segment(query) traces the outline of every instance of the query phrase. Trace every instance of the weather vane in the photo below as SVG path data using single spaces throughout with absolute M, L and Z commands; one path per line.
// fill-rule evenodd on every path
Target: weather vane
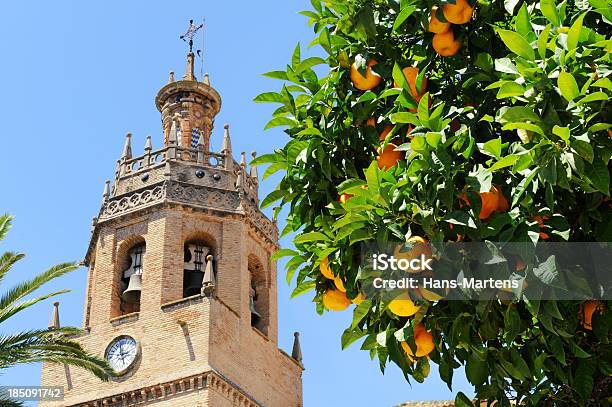
M 196 35 L 197 31 L 203 28 L 204 24 L 196 25 L 193 22 L 193 20 L 190 20 L 188 30 L 182 35 L 180 37 L 182 40 L 189 43 L 189 52 L 192 52 L 193 42 L 193 37 Z

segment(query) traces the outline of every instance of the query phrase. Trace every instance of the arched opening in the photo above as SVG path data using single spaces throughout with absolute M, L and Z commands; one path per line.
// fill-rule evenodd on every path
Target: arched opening
M 266 276 L 266 271 L 261 261 L 255 255 L 249 255 L 248 260 L 248 267 L 250 280 L 249 287 L 249 306 L 251 326 L 257 329 L 261 332 L 267 335 L 269 320 L 269 291 L 268 282 Z
M 182 297 L 183 298 L 201 294 L 204 278 L 207 270 L 207 264 L 209 260 L 211 263 L 208 268 L 211 273 L 215 274 L 214 247 L 215 247 L 214 240 L 207 234 L 203 233 L 199 233 L 192 236 L 185 241 L 184 248 L 183 284 Z
M 146 269 L 145 264 L 146 243 L 142 237 L 138 236 L 127 239 L 122 243 L 118 252 L 117 260 L 116 287 L 114 294 L 116 307 L 115 308 L 114 316 L 118 316 L 140 311 L 140 305 L 142 285 L 142 276 Z

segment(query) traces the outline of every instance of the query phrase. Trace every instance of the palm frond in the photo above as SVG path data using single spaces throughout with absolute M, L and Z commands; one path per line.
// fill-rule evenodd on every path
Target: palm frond
M 11 224 L 13 217 L 8 214 L 4 214 L 0 215 L 0 241 L 3 240 L 6 235 L 11 227 Z
M 62 327 L 55 329 L 45 329 L 24 331 L 15 334 L 0 336 L 0 361 L 2 358 L 1 353 L 13 346 L 16 346 L 22 344 L 37 343 L 37 341 L 45 340 L 49 337 L 60 337 L 55 339 L 58 343 L 62 341 L 62 338 L 69 340 L 71 339 L 66 336 L 72 336 L 80 334 L 84 331 L 83 330 L 75 327 Z
M 55 330 L 37 330 L 24 332 L 0 338 L 0 369 L 4 369 L 17 364 L 29 363 L 45 361 L 59 363 L 65 363 L 86 369 L 103 380 L 107 380 L 112 376 L 113 372 L 105 359 L 87 353 L 78 342 L 64 336 L 64 333 L 72 334 L 81 330 L 69 327 Z
M 31 330 L 8 335 L 0 335 L 0 370 L 19 364 L 38 362 L 46 362 L 66 364 L 83 368 L 92 373 L 99 378 L 106 381 L 113 377 L 113 370 L 105 359 L 88 353 L 79 343 L 70 337 L 82 333 L 82 330 L 71 327 L 64 328 Z M 0 324 L 23 310 L 49 298 L 70 291 L 66 290 L 55 291 L 32 299 L 24 298 L 45 284 L 78 268 L 75 263 L 63 263 L 53 267 L 29 280 L 19 284 L 9 290 L 0 297 Z M 9 252 L 0 255 L 0 283 L 16 262 L 23 258 L 24 254 Z M 12 216 L 5 214 L 0 216 L 0 241 L 4 238 L 11 226 Z M 0 407 L 23 405 L 10 399 L 3 399 L 0 395 Z
M 0 395 L 0 407 L 22 407 L 26 406 L 22 402 L 11 399 L 2 395 Z
M 31 293 L 42 286 L 44 284 L 54 279 L 64 275 L 78 268 L 75 262 L 65 263 L 59 264 L 36 276 L 30 280 L 19 284 L 11 289 L 0 297 L 0 310 L 7 308 L 23 297 Z
M 0 284 L 6 274 L 15 263 L 25 257 L 25 254 L 20 253 L 8 252 L 4 252 L 0 258 Z
M 72 291 L 65 289 L 64 290 L 60 290 L 50 293 L 44 295 L 36 298 L 20 302 L 16 304 L 3 308 L 0 307 L 0 323 L 4 321 L 19 312 L 39 302 L 54 296 Z

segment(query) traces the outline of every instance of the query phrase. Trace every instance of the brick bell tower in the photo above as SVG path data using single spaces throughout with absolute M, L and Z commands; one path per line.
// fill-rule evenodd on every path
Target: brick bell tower
M 194 54 L 189 50 L 185 75 L 177 81 L 171 72 L 169 83 L 160 89 L 155 101 L 162 117 L 163 147 L 155 150 L 148 136 L 142 156 L 132 156 L 131 135 L 127 135 L 121 157 L 118 161 L 113 184 L 107 181 L 99 214 L 93 223 L 91 238 L 84 263 L 89 268 L 84 316 L 84 333 L 76 339 L 90 352 L 107 358 L 117 373 L 117 377 L 106 384 L 80 368 L 47 363 L 43 365 L 42 384 L 64 386 L 65 401 L 41 403 L 42 406 L 187 406 L 302 407 L 301 355 L 297 333 L 291 356 L 278 349 L 276 263 L 270 257 L 278 246 L 278 228 L 258 208 L 258 179 L 255 167 L 248 169 L 244 152 L 240 163 L 233 160 L 229 129 L 225 125 L 221 152 L 209 151 L 214 119 L 221 107 L 221 96 L 210 86 L 208 74 L 199 82 L 194 74 Z M 59 314 L 56 305 L 51 326 L 59 326 Z

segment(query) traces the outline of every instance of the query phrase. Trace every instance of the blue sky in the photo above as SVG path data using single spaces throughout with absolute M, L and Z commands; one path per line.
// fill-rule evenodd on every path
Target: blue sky
M 212 149 L 220 149 L 223 123 L 230 123 L 235 154 L 244 151 L 268 152 L 287 141 L 282 130 L 262 131 L 273 107 L 251 103 L 254 95 L 277 88 L 279 83 L 260 76 L 264 72 L 285 67 L 297 42 L 308 44 L 313 34 L 304 17 L 296 13 L 310 5 L 308 1 L 211 2 L 183 1 L 179 3 L 140 0 L 127 2 L 37 1 L 4 2 L 0 20 L 0 77 L 3 95 L 0 99 L 2 151 L 0 163 L 0 210 L 15 214 L 14 228 L 0 250 L 18 250 L 29 254 L 4 281 L 2 290 L 60 261 L 82 259 L 88 242 L 91 219 L 98 211 L 105 179 L 112 178 L 115 162 L 120 153 L 126 131 L 133 132 L 133 153 L 140 154 L 147 134 L 152 135 L 155 149 L 162 141 L 159 113 L 153 104 L 156 91 L 166 83 L 170 69 L 182 76 L 186 46 L 177 38 L 186 28 L 189 18 L 206 19 L 205 71 L 210 73 L 211 81 L 224 100 L 213 135 Z M 391 365 L 383 376 L 368 354 L 355 346 L 341 352 L 339 337 L 351 318 L 350 312 L 316 315 L 310 294 L 291 301 L 281 265 L 279 275 L 279 338 L 282 349 L 290 350 L 294 331 L 301 331 L 305 369 L 303 390 L 305 406 L 392 406 L 408 400 L 448 399 L 454 398 L 439 378 L 436 366 L 426 384 L 407 384 L 398 369 Z M 85 283 L 85 268 L 52 283 L 47 289 L 69 288 L 74 291 L 61 297 L 61 324 L 81 326 Z M 52 301 L 47 301 L 15 320 L 0 326 L 0 333 L 47 326 Z M 0 385 L 38 385 L 41 366 L 31 365 L 11 369 L 0 375 Z M 455 391 L 471 392 L 462 374 L 457 374 Z M 264 181 L 260 192 L 262 197 L 273 188 L 278 178 Z M 286 246 L 292 244 L 288 238 L 280 242 Z

